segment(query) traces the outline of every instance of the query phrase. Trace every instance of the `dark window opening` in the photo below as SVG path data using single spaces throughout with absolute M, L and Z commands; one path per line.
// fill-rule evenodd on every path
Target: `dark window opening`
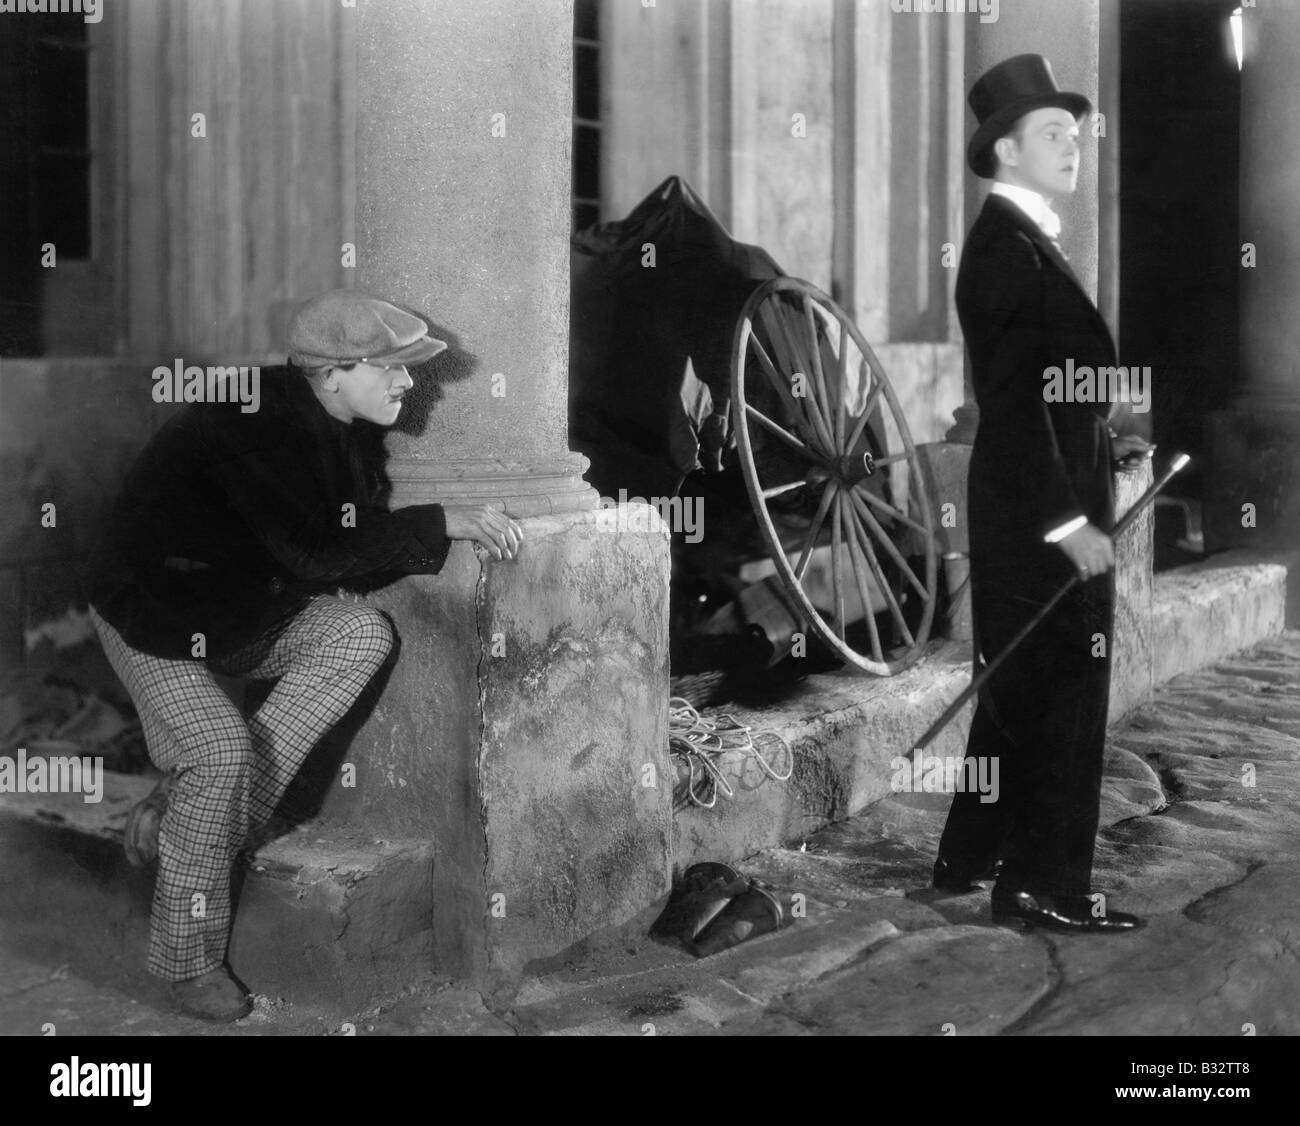
M 576 0 L 574 12 L 574 51 L 572 189 L 571 196 L 573 230 L 581 230 L 600 220 L 600 170 L 601 158 L 599 0 Z
M 59 259 L 88 259 L 91 254 L 91 162 L 89 104 L 89 49 L 84 18 L 78 13 L 54 14 L 47 14 L 36 43 L 34 96 L 37 133 L 36 155 L 37 207 L 39 244 L 53 243 Z

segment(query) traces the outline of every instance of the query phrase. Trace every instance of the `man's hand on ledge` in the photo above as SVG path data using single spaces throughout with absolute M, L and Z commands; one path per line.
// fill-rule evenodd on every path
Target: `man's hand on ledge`
M 522 531 L 518 524 L 500 511 L 490 507 L 483 506 L 475 509 L 445 509 L 446 533 L 448 538 L 454 540 L 471 540 L 480 544 L 497 560 L 512 559 L 516 556 L 523 541 Z
M 1091 523 L 1087 523 L 1060 541 L 1057 545 L 1071 561 L 1082 580 L 1106 573 L 1114 566 L 1114 552 L 1111 538 Z
M 1144 462 L 1152 457 L 1156 447 L 1137 435 L 1124 435 L 1112 439 L 1112 453 L 1116 466 L 1121 472 L 1128 473 L 1136 472 Z

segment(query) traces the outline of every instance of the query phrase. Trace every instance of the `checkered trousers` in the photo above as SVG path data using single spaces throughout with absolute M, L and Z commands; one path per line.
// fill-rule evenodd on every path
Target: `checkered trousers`
M 249 832 L 267 821 L 304 760 L 322 736 L 347 713 L 393 649 L 394 635 L 389 619 L 375 609 L 331 597 L 319 597 L 235 653 L 218 661 L 161 659 L 135 650 L 91 608 L 92 617 L 111 665 L 129 691 L 140 714 L 151 759 L 160 770 L 174 772 L 167 809 L 160 826 L 158 872 L 152 907 L 148 963 L 150 972 L 171 981 L 186 980 L 220 967 L 225 961 L 231 921 L 232 868 Z M 265 701 L 248 722 L 215 679 L 213 673 L 277 682 Z

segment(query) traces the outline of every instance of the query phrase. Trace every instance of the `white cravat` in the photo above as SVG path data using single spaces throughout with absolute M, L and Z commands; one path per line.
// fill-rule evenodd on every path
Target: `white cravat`
M 1048 204 L 1045 198 L 1035 191 L 997 180 L 992 186 L 991 193 L 1004 197 L 1020 208 L 1044 233 L 1050 241 L 1057 243 L 1062 229 L 1060 217 Z

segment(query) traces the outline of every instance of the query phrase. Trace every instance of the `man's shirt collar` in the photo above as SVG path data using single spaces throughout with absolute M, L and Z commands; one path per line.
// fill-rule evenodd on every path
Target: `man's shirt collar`
M 1061 220 L 1048 204 L 1045 198 L 1037 192 L 1002 181 L 997 181 L 992 186 L 991 193 L 1006 198 L 1022 210 L 1044 233 L 1053 242 L 1058 241 L 1061 231 Z

